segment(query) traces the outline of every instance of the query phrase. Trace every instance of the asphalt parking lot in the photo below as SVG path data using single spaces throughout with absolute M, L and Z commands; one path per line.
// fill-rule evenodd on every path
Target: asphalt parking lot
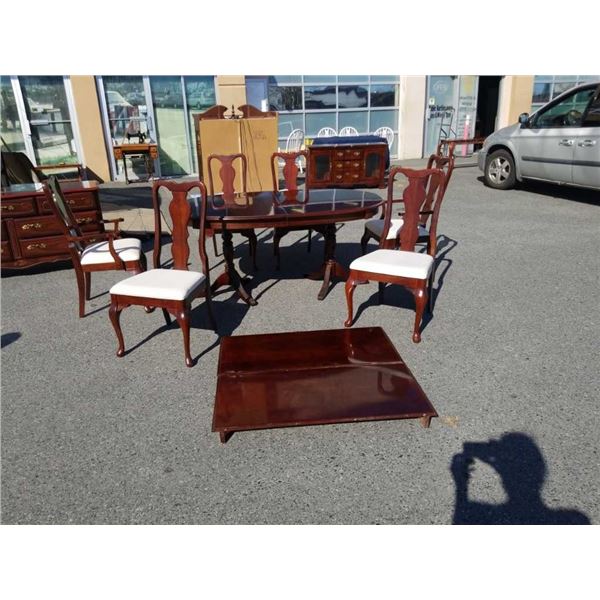
M 116 340 L 108 318 L 108 288 L 124 276 L 114 272 L 93 274 L 88 316 L 78 320 L 75 277 L 67 266 L 4 274 L 1 284 L 2 346 L 2 523 L 9 524 L 338 524 L 600 522 L 600 459 L 597 441 L 600 392 L 600 194 L 536 183 L 505 192 L 485 188 L 475 167 L 456 168 L 442 208 L 434 315 L 427 322 L 419 345 L 411 343 L 414 308 L 411 294 L 399 288 L 388 288 L 384 305 L 377 304 L 377 285 L 359 286 L 355 293 L 356 327 L 382 325 L 440 415 L 426 430 L 415 420 L 376 422 L 281 429 L 236 433 L 225 446 L 211 429 L 219 340 L 209 328 L 203 301 L 195 303 L 191 344 L 198 364 L 190 370 L 184 366 L 181 333 L 175 326 L 165 329 L 160 311 L 150 314 L 134 307 L 124 311 L 121 321 L 129 354 L 116 358 Z M 323 239 L 316 237 L 309 255 L 304 232 L 293 232 L 282 240 L 282 271 L 275 272 L 270 230 L 259 232 L 259 272 L 252 272 L 244 238 L 235 235 L 240 270 L 250 275 L 258 307 L 247 307 L 229 291 L 213 298 L 221 335 L 341 328 L 346 315 L 343 285 L 338 283 L 322 303 L 316 299 L 319 284 L 302 276 L 319 265 Z M 337 258 L 346 264 L 359 254 L 363 222 L 352 222 L 339 229 Z M 212 256 L 210 265 L 218 272 L 221 258 Z

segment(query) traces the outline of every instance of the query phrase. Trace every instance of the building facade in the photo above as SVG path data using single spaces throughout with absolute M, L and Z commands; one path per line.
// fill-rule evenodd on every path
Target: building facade
M 599 76 L 399 76 L 395 75 L 179 76 L 105 76 L 0 76 L 0 105 L 2 148 L 26 152 L 35 164 L 81 162 L 101 181 L 122 180 L 121 168 L 114 160 L 112 146 L 132 133 L 142 132 L 158 143 L 160 155 L 155 168 L 160 176 L 173 177 L 198 173 L 193 115 L 217 104 L 236 107 L 246 103 L 279 112 L 279 147 L 284 148 L 287 135 L 299 128 L 310 141 L 323 126 L 339 131 L 344 127 L 353 127 L 359 133 L 371 133 L 381 126 L 390 127 L 394 133 L 391 156 L 401 160 L 429 156 L 443 137 L 484 137 L 495 130 L 515 122 L 521 112 L 530 112 L 570 87 Z

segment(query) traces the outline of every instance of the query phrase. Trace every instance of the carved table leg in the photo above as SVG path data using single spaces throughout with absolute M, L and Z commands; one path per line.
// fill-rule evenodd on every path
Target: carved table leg
M 237 292 L 241 299 L 252 306 L 257 305 L 257 301 L 245 290 L 240 276 L 237 272 L 234 265 L 234 250 L 233 248 L 232 233 L 226 229 L 222 230 L 223 249 L 223 253 L 225 261 L 225 271 L 218 276 L 211 287 L 211 291 L 215 291 L 220 287 L 228 285 L 232 286 Z
M 325 241 L 324 260 L 323 264 L 319 270 L 307 276 L 311 279 L 323 279 L 323 283 L 318 294 L 318 299 L 322 300 L 327 296 L 331 280 L 334 276 L 346 280 L 348 276 L 349 271 L 335 260 L 336 234 L 336 228 L 335 224 L 329 224 L 321 228 L 315 226 L 315 230 L 319 231 L 324 237 Z

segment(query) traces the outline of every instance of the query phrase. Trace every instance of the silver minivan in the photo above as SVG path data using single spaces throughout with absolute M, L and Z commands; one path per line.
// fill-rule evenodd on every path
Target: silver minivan
M 487 137 L 478 156 L 478 166 L 483 171 L 486 185 L 498 189 L 509 189 L 524 179 L 534 179 L 552 182 L 600 189 L 600 82 L 575 86 L 542 107 L 530 116 L 524 112 L 519 118 L 519 123 L 499 130 Z

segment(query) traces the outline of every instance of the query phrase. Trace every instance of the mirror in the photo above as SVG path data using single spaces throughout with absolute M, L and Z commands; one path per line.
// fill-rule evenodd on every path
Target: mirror
M 521 125 L 522 129 L 529 126 L 529 114 L 527 113 L 523 113 L 519 115 L 518 121 Z

